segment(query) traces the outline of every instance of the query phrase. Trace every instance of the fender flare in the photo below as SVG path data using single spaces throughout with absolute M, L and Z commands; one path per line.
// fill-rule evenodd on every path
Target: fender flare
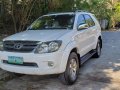
M 68 61 L 69 56 L 72 50 L 73 49 L 77 47 L 75 42 L 73 42 L 75 41 L 71 42 L 65 47 L 64 51 L 60 64 L 60 72 L 63 72 L 61 73 L 65 72 L 67 63 Z M 77 50 L 77 52 L 78 52 L 78 51 Z

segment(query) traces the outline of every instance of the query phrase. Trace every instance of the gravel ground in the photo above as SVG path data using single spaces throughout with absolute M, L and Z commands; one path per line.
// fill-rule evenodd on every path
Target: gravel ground
M 2 83 L 2 86 L 0 90 L 120 90 L 120 32 L 103 32 L 103 45 L 102 54 L 100 58 L 98 59 L 93 59 L 93 58 L 89 60 L 81 67 L 79 77 L 77 81 L 74 85 L 70 86 L 68 86 L 61 84 L 57 77 L 58 76 L 51 75 L 53 76 L 30 76 L 26 75 L 18 78 L 16 78 L 5 83 Z

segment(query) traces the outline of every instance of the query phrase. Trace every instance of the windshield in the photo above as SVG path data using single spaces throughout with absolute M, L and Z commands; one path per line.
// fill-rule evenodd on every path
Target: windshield
M 63 15 L 57 15 L 43 16 L 38 19 L 34 22 L 33 23 L 28 29 L 29 30 L 43 30 L 44 28 L 44 30 L 48 29 L 52 30 L 53 29 L 72 29 L 73 28 L 74 20 L 74 16 L 75 18 L 74 14 L 67 14 Z

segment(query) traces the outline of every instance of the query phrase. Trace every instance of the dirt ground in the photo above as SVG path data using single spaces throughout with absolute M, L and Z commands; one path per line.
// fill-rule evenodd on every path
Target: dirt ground
M 102 54 L 100 58 L 98 59 L 93 59 L 93 58 L 89 60 L 81 67 L 78 80 L 77 81 L 74 85 L 70 86 L 67 86 L 60 83 L 59 79 L 55 75 L 49 76 L 33 76 L 25 75 L 21 77 L 15 78 L 7 82 L 0 83 L 1 84 L 1 88 L 0 90 L 120 90 L 120 32 L 103 32 L 103 45 Z

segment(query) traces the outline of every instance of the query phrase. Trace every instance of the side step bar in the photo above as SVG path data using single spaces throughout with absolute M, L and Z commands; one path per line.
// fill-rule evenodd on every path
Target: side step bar
M 83 64 L 89 59 L 96 53 L 96 50 L 93 50 L 91 51 L 85 55 L 80 58 L 81 62 L 81 64 Z

